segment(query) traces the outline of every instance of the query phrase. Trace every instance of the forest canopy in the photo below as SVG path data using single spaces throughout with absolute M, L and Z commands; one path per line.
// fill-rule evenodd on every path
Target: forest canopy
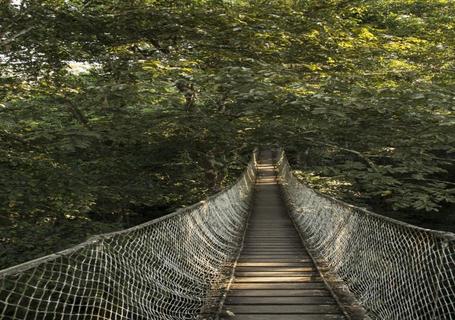
M 5 267 L 73 245 L 93 234 L 124 228 L 168 213 L 181 206 L 193 203 L 230 185 L 242 171 L 254 146 L 281 146 L 285 148 L 298 176 L 313 187 L 351 203 L 426 227 L 453 230 L 455 193 L 455 2 L 447 0 L 276 0 L 272 1 L 136 0 L 32 0 L 0 1 L 0 267 Z

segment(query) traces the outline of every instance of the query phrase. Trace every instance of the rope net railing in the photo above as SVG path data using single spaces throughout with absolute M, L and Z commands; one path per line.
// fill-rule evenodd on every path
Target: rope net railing
M 378 215 L 361 208 L 355 207 L 321 194 L 300 183 L 292 173 L 284 152 L 281 152 L 278 167 L 279 176 L 292 218 L 309 248 L 316 253 L 318 260 L 323 261 L 331 272 L 341 279 L 373 319 L 422 320 L 438 320 L 455 319 L 455 235 L 421 228 Z
M 97 236 L 79 246 L 7 269 L 0 271 L 0 320 L 84 319 L 135 320 L 196 319 L 207 306 L 216 301 L 238 249 L 246 222 L 250 199 L 256 175 L 255 154 L 243 175 L 233 187 L 191 207 L 181 209 L 170 215 L 123 231 Z

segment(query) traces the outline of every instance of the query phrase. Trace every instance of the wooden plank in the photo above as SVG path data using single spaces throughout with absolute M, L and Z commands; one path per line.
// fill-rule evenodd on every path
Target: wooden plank
M 251 233 L 251 235 L 246 237 L 248 239 L 257 239 L 261 238 L 266 239 L 284 239 L 288 240 L 289 239 L 293 239 L 295 240 L 300 239 L 297 234 L 291 234 L 286 232 L 278 233 L 259 233 L 255 232 L 257 233 Z
M 307 254 L 307 251 L 300 247 L 299 248 L 297 244 L 290 244 L 292 245 L 287 244 L 283 244 L 278 246 L 279 245 L 272 246 L 268 245 L 256 246 L 249 245 L 242 248 L 242 252 L 244 250 L 270 250 L 273 252 L 277 252 L 285 250 L 289 250 L 296 251 Z
M 304 283 L 313 282 L 322 282 L 322 280 L 320 276 L 284 276 L 280 276 L 270 277 L 272 276 L 264 277 L 254 277 L 250 276 L 244 277 L 239 276 L 235 278 L 235 283 L 244 283 L 261 282 L 259 283 L 274 282 L 281 283 L 288 282 L 293 283 L 306 282 Z
M 260 237 L 251 236 L 245 238 L 245 242 L 247 245 L 250 244 L 254 243 L 271 244 L 291 244 L 295 245 L 300 244 L 301 246 L 301 239 L 297 237 L 273 236 L 268 237 L 264 236 Z
M 288 211 L 284 208 L 282 203 L 279 202 L 282 202 L 274 199 L 273 200 L 268 202 L 268 203 L 264 200 L 256 201 L 255 204 L 254 208 L 254 212 L 261 213 L 263 212 L 267 214 L 270 214 L 270 217 L 274 217 L 278 213 L 283 213 Z
M 261 244 L 257 243 L 247 242 L 249 243 L 244 243 L 243 250 L 249 249 L 260 248 L 268 248 L 275 249 L 273 248 L 280 249 L 286 248 L 295 249 L 301 249 L 303 253 L 304 252 L 307 252 L 300 246 L 303 245 L 299 242 L 295 241 L 293 242 L 289 242 L 277 243 L 265 242 Z
M 277 244 L 284 245 L 282 244 L 297 245 L 302 245 L 301 240 L 301 239 L 297 237 L 293 238 L 285 237 L 246 237 L 245 239 L 245 243 L 246 245 L 255 244 L 266 244 L 268 245 L 273 244 Z
M 265 226 L 249 226 L 247 230 L 249 232 L 286 232 L 288 231 L 293 233 L 294 235 L 294 230 L 290 229 L 293 227 L 289 226 L 283 226 L 277 228 L 273 228 Z
M 243 248 L 242 252 L 249 252 L 247 251 L 256 252 L 262 252 L 274 254 L 277 253 L 306 253 L 306 251 L 301 248 L 296 247 L 298 246 L 293 246 L 273 247 L 253 247 L 249 246 Z
M 242 250 L 259 248 L 267 248 L 274 249 L 274 248 L 278 249 L 287 248 L 295 250 L 300 250 L 305 251 L 303 247 L 302 248 L 302 243 L 300 239 L 277 239 L 265 238 L 255 239 L 251 238 L 249 239 L 245 239 L 245 242 L 243 244 Z
M 291 258 L 286 258 L 280 257 L 278 258 L 259 258 L 255 259 L 249 258 L 241 258 L 237 261 L 237 265 L 240 266 L 252 266 L 249 264 L 269 263 L 268 267 L 269 266 L 273 267 L 274 266 L 282 266 L 278 264 L 291 264 L 293 263 L 302 266 L 313 266 L 313 261 L 312 263 L 311 259 L 299 258 L 295 259 Z M 285 266 L 289 266 L 287 265 L 282 265 Z
M 307 255 L 309 253 L 308 252 L 302 249 L 291 246 L 284 246 L 280 247 L 245 247 L 242 249 L 242 253 L 245 252 L 261 252 L 273 254 L 278 253 L 284 252 L 285 253 L 290 252 L 294 252 L 303 254 Z
M 249 232 L 260 232 L 264 233 L 271 232 L 277 233 L 275 232 L 289 232 L 293 234 L 295 234 L 295 231 L 289 226 L 285 226 L 277 228 L 270 228 L 263 226 L 251 226 L 246 230 Z
M 267 249 L 271 249 L 271 250 L 275 249 L 280 250 L 278 249 L 288 248 L 298 250 L 296 249 L 303 251 L 301 252 L 306 252 L 306 251 L 303 247 L 302 249 L 302 245 L 300 242 L 290 243 L 273 243 L 269 242 L 271 243 L 253 243 L 247 244 L 249 243 L 244 243 L 243 249 L 256 249 L 254 248 L 262 249 L 260 248 Z
M 264 221 L 260 224 L 256 223 L 252 223 L 247 225 L 247 228 L 272 229 L 274 228 L 272 227 L 277 227 L 277 231 L 283 228 L 287 228 L 292 231 L 296 231 L 293 225 L 289 220 L 288 221 L 289 217 L 282 217 L 284 218 L 274 219 L 269 219 Z M 251 217 L 251 219 L 264 219 L 266 218 L 263 213 L 253 213 Z M 261 216 L 257 218 L 255 218 L 255 217 L 255 215 Z
M 326 315 L 318 314 L 238 314 L 232 319 L 239 320 L 342 320 L 346 319 L 341 315 L 331 314 Z
M 302 276 L 319 276 L 319 274 L 316 270 L 308 272 L 302 271 L 295 272 L 283 271 L 250 271 L 240 271 L 236 270 L 235 275 L 235 276 L 242 277 L 278 277 L 285 276 L 283 277 Z
M 312 260 L 308 257 L 300 256 L 302 257 L 286 256 L 274 256 L 276 257 L 271 256 L 267 257 L 268 256 L 241 256 L 238 261 L 239 262 L 297 262 L 308 263 L 312 263 Z
M 302 246 L 302 243 L 300 238 L 267 238 L 263 237 L 259 238 L 249 237 L 251 238 L 245 238 L 245 242 L 244 245 L 253 245 L 251 244 L 258 245 L 287 245 Z
M 257 239 L 255 240 L 261 239 L 265 240 L 267 239 L 271 240 L 268 242 L 276 241 L 280 241 L 282 242 L 292 240 L 301 240 L 298 234 L 293 234 L 295 233 L 290 234 L 286 233 L 279 235 L 273 235 L 269 233 L 262 234 L 251 233 L 247 233 L 245 239 Z
M 242 254 L 246 255 L 255 254 L 264 255 L 262 254 L 273 255 L 277 254 L 280 255 L 290 255 L 292 254 L 297 255 L 301 254 L 309 256 L 302 250 L 297 248 L 288 247 L 282 248 L 253 248 L 247 247 L 242 250 Z
M 282 234 L 275 234 L 267 233 L 261 234 L 253 233 L 249 236 L 246 237 L 247 240 L 253 239 L 274 240 L 282 240 L 286 241 L 293 240 L 297 241 L 301 239 L 299 237 L 297 234 L 295 235 L 283 232 Z
M 278 220 L 275 220 L 266 225 L 265 224 L 261 225 L 249 224 L 247 230 L 258 231 L 274 231 L 272 232 L 281 231 L 286 231 L 286 230 L 290 231 L 295 232 L 295 231 L 290 223 L 285 223 Z
M 238 268 L 239 267 L 244 267 L 248 266 L 255 267 L 295 267 L 309 266 L 313 266 L 313 262 L 265 262 L 261 261 L 253 262 L 241 261 L 237 263 Z
M 266 242 L 271 242 L 271 243 L 275 242 L 279 243 L 284 242 L 288 242 L 294 240 L 300 244 L 302 244 L 302 238 L 301 240 L 298 234 L 271 235 L 267 233 L 267 234 L 262 235 L 257 235 L 254 233 L 247 234 L 244 240 L 248 240 L 251 239 L 256 241 L 258 240 L 262 240 Z
M 308 252 L 300 247 L 297 247 L 297 245 L 292 245 L 272 246 L 267 246 L 263 245 L 265 246 L 245 246 L 242 248 L 242 252 L 248 250 L 255 250 L 272 252 L 289 251 L 295 251 L 307 254 Z
M 287 258 L 259 258 L 255 259 L 251 258 L 243 258 L 241 257 L 238 261 L 238 265 L 245 266 L 247 262 L 248 263 L 270 263 L 270 266 L 274 266 L 271 264 L 277 264 L 281 263 L 284 264 L 289 263 L 293 263 L 307 265 L 311 265 L 314 263 L 310 260 L 312 259 L 307 259 L 301 258 L 303 259 L 295 258 L 297 259 Z
M 231 286 L 233 290 L 237 289 L 241 289 L 245 290 L 249 289 L 253 290 L 264 289 L 278 289 L 282 290 L 301 289 L 326 289 L 324 282 L 311 282 L 305 283 L 307 282 L 297 283 L 238 283 L 234 282 Z
M 302 246 L 302 241 L 300 237 L 284 238 L 272 238 L 262 237 L 258 238 L 253 236 L 246 236 L 244 244 L 265 245 L 278 245 L 289 244 Z
M 274 227 L 281 228 L 288 228 L 293 229 L 294 226 L 292 222 L 290 221 L 288 216 L 278 217 L 277 217 L 273 219 L 268 219 L 263 216 L 259 218 L 261 220 L 252 221 L 248 222 L 247 226 L 250 228 L 253 227 L 269 229 L 274 229 Z
M 244 247 L 241 253 L 243 254 L 244 253 L 248 251 L 256 252 L 260 251 L 264 251 L 264 253 L 262 254 L 269 255 L 279 255 L 288 254 L 286 255 L 293 254 L 304 254 L 306 253 L 302 250 L 296 247 L 290 246 L 286 247 L 278 248 L 262 248 Z
M 293 226 L 292 222 L 289 218 L 288 214 L 283 212 L 282 214 L 272 213 L 270 214 L 272 215 L 265 215 L 258 212 L 253 211 L 252 214 L 251 218 L 253 218 L 248 221 L 247 225 L 249 226 L 256 225 L 260 226 L 261 225 L 273 226 L 273 222 L 278 222 L 289 226 Z M 260 215 L 259 219 L 255 219 L 255 215 Z
M 261 272 L 265 271 L 274 272 L 317 272 L 317 270 L 315 266 L 311 265 L 312 266 L 277 266 L 273 267 L 267 266 L 238 266 L 235 271 L 238 272 Z
M 280 252 L 274 253 L 268 253 L 270 254 L 253 252 L 248 254 L 242 252 L 241 257 L 243 259 L 249 259 L 249 258 L 253 259 L 257 259 L 278 258 L 282 258 L 286 259 L 290 258 L 301 259 L 305 259 L 309 260 L 310 259 L 309 255 L 299 254 L 301 253 L 284 253 Z
M 287 222 L 283 222 L 279 220 L 275 220 L 267 224 L 249 224 L 247 230 L 256 231 L 270 231 L 283 230 L 285 229 L 289 230 L 293 228 L 293 225 Z
M 290 260 L 288 259 L 295 260 L 299 260 L 312 261 L 308 255 L 296 254 L 242 254 L 239 259 L 245 259 L 243 260 L 249 259 L 249 260 L 270 259 L 277 259 Z
M 291 228 L 291 226 L 285 226 L 273 228 L 272 227 L 258 226 L 251 226 L 246 230 L 249 232 L 260 232 L 264 233 L 273 232 L 290 232 L 294 233 L 294 232 Z
M 245 239 L 255 239 L 257 240 L 264 239 L 279 240 L 283 241 L 290 240 L 300 239 L 297 234 L 293 235 L 289 235 L 285 234 L 281 235 L 270 235 L 266 234 L 262 235 L 250 234 L 245 237 Z
M 256 240 L 249 240 L 245 239 L 244 247 L 245 246 L 255 245 L 264 246 L 286 246 L 301 247 L 302 245 L 300 238 L 299 239 L 287 240 L 281 241 L 283 240 L 277 241 L 267 240 L 265 239 L 260 241 L 260 242 Z
M 289 239 L 298 238 L 299 236 L 297 233 L 285 231 L 268 232 L 266 231 L 255 231 L 250 233 L 251 234 L 246 236 L 252 238 L 282 238 Z
M 277 227 L 286 226 L 294 227 L 294 225 L 291 221 L 287 215 L 281 215 L 283 216 L 276 215 L 273 217 L 268 218 L 263 216 L 256 220 L 250 220 L 247 225 L 249 227 L 255 226 L 264 228 L 268 229 L 277 226 Z M 270 224 L 274 222 L 278 223 L 276 224 Z
M 260 231 L 264 231 L 264 232 L 268 231 L 275 232 L 284 232 L 287 230 L 286 229 L 290 232 L 295 233 L 296 231 L 293 227 L 289 226 L 281 226 L 276 228 L 272 228 L 276 226 L 274 224 L 275 222 L 280 223 L 279 221 L 272 221 L 269 226 L 259 226 L 249 225 L 247 230 L 249 230 L 249 228 L 251 228 L 255 231 L 259 232 Z
M 271 219 L 266 222 L 262 222 L 261 224 L 254 223 L 250 224 L 247 225 L 247 229 L 248 228 L 267 229 L 275 231 L 279 231 L 286 228 L 291 231 L 295 233 L 295 229 L 294 227 L 289 220 L 285 220 L 284 216 L 283 219 L 275 219 L 273 220 Z M 262 216 L 257 218 L 262 220 L 264 218 L 264 214 L 257 213 L 257 215 Z M 251 217 L 251 219 L 256 219 L 255 216 L 254 218 L 255 214 L 254 212 Z M 290 219 L 287 216 L 286 219 Z
M 271 255 L 269 256 L 278 255 L 288 255 L 303 256 L 307 256 L 308 258 L 309 254 L 308 253 L 301 250 L 292 248 L 293 247 L 289 247 L 287 248 L 274 248 L 270 249 L 264 248 L 244 248 L 241 253 L 243 255 Z
M 277 304 L 275 305 L 269 304 L 271 305 L 230 305 L 226 308 L 231 311 L 235 314 L 255 314 L 259 313 L 270 314 L 294 314 L 298 313 L 305 314 L 341 314 L 339 307 L 336 305 L 326 305 L 322 304 L 316 305 L 281 305 Z
M 269 232 L 274 233 L 284 233 L 288 232 L 294 234 L 297 232 L 289 226 L 283 227 L 276 227 L 276 228 L 261 226 L 249 226 L 247 230 L 253 232 L 260 232 L 265 233 Z
M 311 257 L 307 254 L 303 253 L 299 250 L 283 249 L 276 250 L 272 250 L 268 251 L 267 249 L 259 250 L 250 249 L 246 250 L 243 250 L 241 254 L 243 255 L 241 256 L 267 256 L 274 257 L 272 256 L 287 257 L 291 256 L 296 257 L 300 257 L 309 258 Z
M 284 211 L 287 209 L 283 206 L 283 204 L 281 198 L 281 196 L 276 194 L 276 188 L 270 187 L 269 190 L 265 190 L 262 192 L 258 192 L 256 193 L 255 204 L 257 204 L 257 206 L 253 208 L 256 212 L 258 208 L 279 207 Z
M 299 247 L 296 245 L 285 245 L 281 246 L 244 246 L 241 252 L 246 251 L 262 251 L 274 253 L 285 252 L 291 252 L 306 253 L 306 252 L 303 248 Z
M 294 289 L 290 290 L 270 289 L 262 289 L 238 290 L 234 289 L 229 291 L 228 297 L 251 297 L 249 296 L 256 297 L 309 297 L 318 296 L 331 297 L 330 292 L 326 289 Z
M 225 303 L 227 305 L 236 305 L 238 304 L 243 305 L 247 305 L 251 304 L 256 305 L 267 305 L 272 304 L 274 305 L 283 304 L 287 305 L 290 304 L 304 305 L 309 304 L 322 304 L 327 305 L 336 304 L 336 301 L 332 297 L 328 296 L 314 296 L 280 297 L 273 296 L 271 297 L 246 297 L 230 296 L 226 298 Z
M 271 249 L 275 248 L 280 249 L 284 248 L 288 248 L 296 250 L 298 249 L 302 251 L 302 252 L 306 251 L 302 248 L 302 243 L 298 240 L 293 240 L 277 241 L 265 240 L 259 239 L 261 240 L 249 240 L 244 243 L 243 248 L 243 249 L 256 248 L 271 248 Z
M 273 232 L 271 231 L 251 231 L 251 233 L 248 229 L 247 232 L 246 237 L 256 238 L 265 238 L 269 235 L 274 241 L 277 240 L 281 240 L 279 239 L 274 239 L 277 238 L 288 238 L 293 239 L 300 236 L 296 233 L 293 231 L 284 231 L 286 230 Z

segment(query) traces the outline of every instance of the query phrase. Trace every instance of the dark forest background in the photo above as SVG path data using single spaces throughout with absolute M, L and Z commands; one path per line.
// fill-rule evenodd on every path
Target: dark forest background
M 240 175 L 254 147 L 279 145 L 285 148 L 297 175 L 312 187 L 346 201 L 424 227 L 455 231 L 455 171 L 455 2 L 444 0 L 306 0 L 242 1 L 164 0 L 76 0 L 0 1 L 0 267 L 6 267 L 59 250 L 83 241 L 91 235 L 125 228 L 171 212 L 179 207 L 193 203 L 230 185 Z

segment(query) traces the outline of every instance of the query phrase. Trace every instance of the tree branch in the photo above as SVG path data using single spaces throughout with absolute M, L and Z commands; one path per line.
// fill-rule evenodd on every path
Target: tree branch
M 350 149 L 341 147 L 337 145 L 329 143 L 319 141 L 315 141 L 314 139 L 304 137 L 303 139 L 307 141 L 311 142 L 315 144 L 331 147 L 335 148 L 339 150 L 354 154 L 360 158 L 366 163 L 368 164 L 371 169 L 375 172 L 379 172 L 379 171 L 376 165 L 370 158 L 359 152 L 355 150 Z
M 5 46 L 13 42 L 17 38 L 29 32 L 33 29 L 34 29 L 34 26 L 31 26 L 27 28 L 22 30 L 14 35 L 8 39 L 7 39 L 0 41 L 0 45 L 3 46 Z
M 411 178 L 402 178 L 403 180 L 418 181 L 422 181 L 433 182 L 446 184 L 450 185 L 454 185 L 455 187 L 455 183 L 453 182 L 443 180 L 433 179 L 425 178 L 421 179 Z

